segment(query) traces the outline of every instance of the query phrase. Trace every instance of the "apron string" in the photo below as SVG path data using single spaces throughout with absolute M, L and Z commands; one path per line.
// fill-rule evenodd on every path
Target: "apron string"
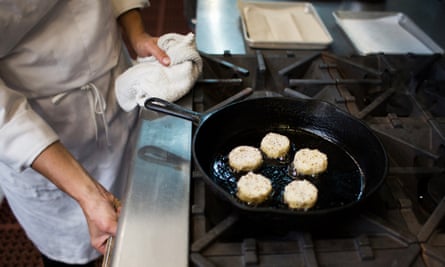
M 109 138 L 109 133 L 108 126 L 105 115 L 106 107 L 106 102 L 99 90 L 94 83 L 89 83 L 79 88 L 81 91 L 85 91 L 88 93 L 88 97 L 90 105 L 91 112 L 94 122 L 96 142 L 98 139 L 99 125 L 95 115 L 98 115 L 101 117 L 104 127 L 106 143 L 109 148 L 111 145 Z M 51 102 L 56 105 L 66 96 L 70 93 L 68 92 L 63 92 L 52 97 Z
M 96 136 L 96 140 L 98 140 L 98 123 L 96 118 L 96 114 L 100 116 L 102 120 L 104 127 L 106 142 L 107 146 L 111 146 L 109 139 L 108 126 L 105 115 L 106 106 L 106 102 L 104 98 L 97 87 L 96 87 L 94 83 L 89 83 L 79 88 L 83 91 L 85 91 L 89 92 L 89 97 L 90 107 L 92 111 L 94 123 L 95 124 Z

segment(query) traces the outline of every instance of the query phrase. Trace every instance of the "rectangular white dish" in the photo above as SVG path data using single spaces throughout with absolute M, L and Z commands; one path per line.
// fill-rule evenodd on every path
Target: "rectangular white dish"
M 241 17 L 244 37 L 249 47 L 258 48 L 289 49 L 323 49 L 329 46 L 333 40 L 313 5 L 307 2 L 267 2 L 245 1 L 238 1 L 238 5 Z
M 443 50 L 409 18 L 401 12 L 388 12 L 344 11 L 335 11 L 333 14 L 337 24 L 341 27 L 356 49 L 361 55 L 365 55 L 381 53 L 388 54 L 404 54 L 408 53 L 419 54 L 443 54 Z

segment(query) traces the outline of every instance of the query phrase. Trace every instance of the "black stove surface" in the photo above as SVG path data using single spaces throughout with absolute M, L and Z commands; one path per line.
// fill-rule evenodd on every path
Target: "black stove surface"
M 321 218 L 306 223 L 290 218 L 274 218 L 240 213 L 228 203 L 216 197 L 200 178 L 204 174 L 194 171 L 192 179 L 192 201 L 190 259 L 190 266 L 445 266 L 445 173 L 445 115 L 445 59 L 441 56 L 399 55 L 384 55 L 341 57 L 322 52 L 282 52 L 259 50 L 253 55 L 204 55 L 204 72 L 194 89 L 194 110 L 205 112 L 246 87 L 254 88 L 254 95 L 264 96 L 279 95 L 327 101 L 363 120 L 379 137 L 384 145 L 390 160 L 390 169 L 384 184 L 375 194 L 355 210 L 335 217 Z

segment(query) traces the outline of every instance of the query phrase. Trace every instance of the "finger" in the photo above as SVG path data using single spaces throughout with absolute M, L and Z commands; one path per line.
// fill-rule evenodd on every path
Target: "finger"
M 105 235 L 95 240 L 97 241 L 92 243 L 93 247 L 102 254 L 104 254 L 106 251 L 107 243 L 108 239 L 112 236 L 105 236 Z
M 121 206 L 121 202 L 118 198 L 114 197 L 113 198 L 112 203 L 115 210 L 118 210 Z
M 116 212 L 118 217 L 120 216 L 121 208 L 122 210 L 122 205 L 119 199 L 115 198 L 113 200 L 113 206 Z
M 169 57 L 164 50 L 163 50 L 158 46 L 156 41 L 153 42 L 154 46 L 150 49 L 152 50 L 151 54 L 162 64 L 167 67 L 170 63 L 170 59 Z M 152 40 L 157 40 L 157 38 L 153 38 Z
M 169 66 L 170 64 L 170 59 L 167 55 L 166 57 L 161 58 L 159 61 L 165 66 Z
M 153 55 L 162 65 L 167 66 L 171 64 L 170 59 L 168 55 L 162 50 L 158 48 L 157 50 L 156 48 L 154 53 L 153 51 Z

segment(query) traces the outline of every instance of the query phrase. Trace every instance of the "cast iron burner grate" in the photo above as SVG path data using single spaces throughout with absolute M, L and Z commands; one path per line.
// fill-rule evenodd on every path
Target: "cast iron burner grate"
M 201 178 L 202 174 L 195 171 L 192 177 L 192 200 L 190 260 L 190 266 L 445 266 L 445 236 L 444 232 L 445 204 L 443 185 L 445 179 L 444 142 L 443 92 L 444 66 L 442 57 L 409 55 L 397 56 L 378 55 L 361 57 L 342 58 L 328 53 L 308 52 L 278 52 L 258 50 L 255 55 L 242 55 L 204 56 L 204 74 L 195 87 L 194 106 L 196 111 L 203 112 L 246 87 L 251 87 L 257 95 L 283 95 L 327 101 L 363 120 L 381 138 L 390 158 L 389 175 L 380 190 L 354 212 L 344 217 L 316 223 L 309 226 L 280 218 L 259 218 L 240 213 L 228 203 L 216 198 Z

